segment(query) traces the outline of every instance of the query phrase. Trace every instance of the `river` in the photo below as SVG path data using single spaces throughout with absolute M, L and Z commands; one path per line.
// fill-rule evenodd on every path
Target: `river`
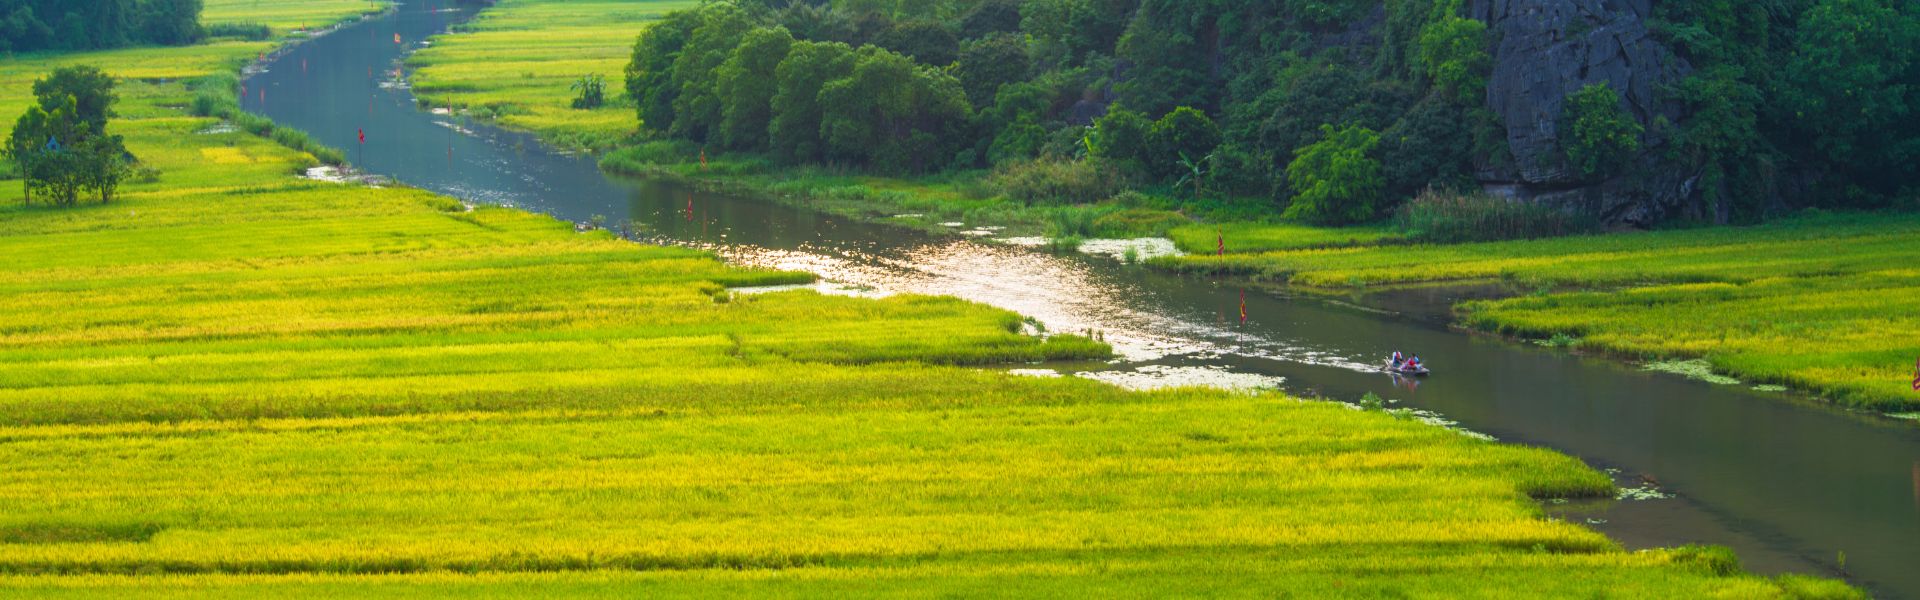
M 576 222 L 629 223 L 651 240 L 709 248 L 734 263 L 815 271 L 829 292 L 947 294 L 1035 316 L 1053 331 L 1101 330 L 1125 358 L 1114 365 L 1096 365 L 1104 378 L 1276 382 L 1289 392 L 1352 400 L 1369 391 L 1508 442 L 1549 446 L 1615 472 L 1622 487 L 1654 490 L 1661 498 L 1547 506 L 1555 517 L 1587 523 L 1632 548 L 1700 542 L 1732 546 L 1753 572 L 1843 573 L 1880 597 L 1920 597 L 1920 427 L 1832 409 L 1792 396 L 1644 371 L 1631 365 L 1454 332 L 1433 318 L 1388 314 L 1324 300 L 1246 292 L 1228 282 L 1176 276 L 1099 257 L 1057 256 L 1025 248 L 854 222 L 801 208 L 603 176 L 590 157 L 553 151 L 531 137 L 420 110 L 395 73 L 401 55 L 472 12 L 415 3 L 290 48 L 247 79 L 244 108 L 309 132 L 369 172 L 476 203 L 514 206 Z M 1418 352 L 1436 371 L 1419 382 L 1397 380 L 1370 367 L 1395 348 Z M 1449 298 L 1397 298 L 1429 315 Z

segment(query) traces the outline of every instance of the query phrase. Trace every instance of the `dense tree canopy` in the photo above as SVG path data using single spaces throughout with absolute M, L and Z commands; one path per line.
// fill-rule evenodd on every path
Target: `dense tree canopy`
M 0 52 L 21 52 L 47 50 L 84 50 L 121 47 L 141 43 L 180 45 L 197 42 L 203 35 L 199 20 L 202 5 L 201 0 L 0 0 Z
M 1486 173 L 1517 168 L 1506 131 L 1487 94 L 1497 35 L 1456 0 L 983 0 L 721 0 L 669 15 L 640 36 L 626 82 L 644 128 L 717 146 L 768 153 L 784 163 L 822 162 L 903 171 L 988 167 L 1038 160 L 1102 160 L 1136 185 L 1165 186 L 1205 176 L 1208 194 L 1269 199 L 1272 212 L 1331 222 L 1377 217 L 1426 187 L 1469 189 Z M 1697 0 L 1656 3 L 1650 24 L 1659 42 L 1685 60 L 1679 83 L 1659 89 L 1657 101 L 1684 108 L 1670 120 L 1640 97 L 1628 112 L 1623 81 L 1592 80 L 1551 116 L 1566 168 L 1587 184 L 1629 174 L 1632 165 L 1665 160 L 1697 176 L 1703 214 L 1723 221 L 1762 218 L 1785 189 L 1817 190 L 1795 202 L 1873 207 L 1920 195 L 1920 84 L 1920 4 L 1898 0 Z M 1366 182 L 1331 182 L 1326 173 L 1365 174 Z

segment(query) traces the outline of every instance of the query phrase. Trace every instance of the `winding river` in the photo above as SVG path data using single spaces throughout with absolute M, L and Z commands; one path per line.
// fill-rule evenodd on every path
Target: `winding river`
M 366 171 L 476 203 L 514 206 L 577 222 L 629 223 L 655 241 L 709 248 L 735 263 L 812 271 L 826 279 L 825 292 L 947 294 L 1035 316 L 1053 331 L 1101 330 L 1125 358 L 1089 374 L 1128 382 L 1181 381 L 1277 383 L 1291 392 L 1352 400 L 1370 391 L 1508 442 L 1549 446 L 1609 470 L 1640 499 L 1547 506 L 1555 517 L 1587 523 L 1631 548 L 1700 542 L 1732 546 L 1755 572 L 1843 573 L 1882 597 L 1920 598 L 1920 427 L 1836 410 L 1790 396 L 1642 371 L 1635 366 L 1448 331 L 1441 318 L 1387 314 L 1323 300 L 1247 293 L 1245 321 L 1240 318 L 1241 290 L 1224 281 L 1174 276 L 1100 257 L 1058 256 L 1014 246 L 854 222 L 794 207 L 602 176 L 590 157 L 552 151 L 534 138 L 420 110 L 395 70 L 403 54 L 472 12 L 415 3 L 289 48 L 246 79 L 245 107 L 346 151 Z M 1370 367 L 1393 349 L 1417 350 L 1438 373 L 1424 382 L 1400 381 Z M 1394 300 L 1431 316 L 1451 299 L 1438 295 Z

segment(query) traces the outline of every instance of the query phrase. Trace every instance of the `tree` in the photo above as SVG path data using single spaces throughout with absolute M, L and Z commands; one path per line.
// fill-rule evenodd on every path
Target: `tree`
M 1913 182 L 1915 160 L 1920 158 L 1920 124 L 1915 123 L 1920 104 L 1920 30 L 1920 8 L 1897 0 L 1821 0 L 1803 13 L 1778 84 L 1779 107 L 1814 157 L 1886 193 Z
M 140 15 L 140 30 L 148 42 L 164 45 L 186 45 L 196 43 L 204 37 L 204 31 L 199 22 L 199 17 L 202 10 L 202 0 L 145 0 Z
M 993 101 L 1001 86 L 1025 80 L 1029 72 L 1025 42 L 1018 35 L 1003 33 L 994 33 L 980 39 L 967 41 L 961 48 L 953 73 L 960 80 L 968 98 L 975 107 L 983 107 Z
M 959 40 L 949 28 L 937 22 L 929 20 L 911 20 L 898 23 L 878 36 L 874 43 L 909 57 L 921 63 L 934 66 L 943 66 L 953 63 L 957 56 L 959 48 Z
M 686 44 L 693 30 L 700 23 L 698 11 L 673 11 L 646 28 L 636 41 L 630 62 L 626 68 L 626 86 L 629 97 L 635 99 L 637 114 L 642 126 L 664 131 L 674 121 L 674 104 L 681 88 L 672 81 L 675 61 Z
M 822 107 L 821 136 L 827 156 L 896 171 L 921 171 L 950 162 L 957 141 L 956 127 L 973 117 L 958 80 L 941 70 L 915 65 L 910 58 L 870 45 L 856 52 L 853 69 L 846 77 L 826 83 L 820 91 L 819 102 Z
M 678 96 L 674 99 L 671 131 L 677 135 L 700 141 L 709 141 L 713 131 L 719 127 L 722 116 L 721 102 L 716 91 L 717 70 L 732 54 L 744 35 L 754 28 L 753 20 L 741 9 L 731 4 L 719 3 L 705 5 L 698 11 L 700 23 L 692 32 L 681 52 L 674 60 L 669 84 L 679 87 Z
M 1337 130 L 1330 125 L 1322 125 L 1322 140 L 1300 149 L 1285 171 L 1295 196 L 1283 215 L 1287 219 L 1326 225 L 1350 224 L 1370 220 L 1382 211 L 1384 184 L 1379 161 L 1369 156 L 1379 141 L 1379 135 L 1364 127 L 1350 125 Z
M 1152 157 L 1147 134 L 1154 124 L 1146 116 L 1116 103 L 1106 114 L 1095 122 L 1091 153 L 1098 158 L 1115 162 L 1124 170 L 1140 169 Z
M 36 195 L 46 197 L 55 205 L 68 206 L 75 204 L 86 181 L 83 172 L 83 144 L 89 133 L 86 123 L 77 116 L 78 108 L 70 96 L 50 110 L 31 105 L 16 123 L 7 147 L 7 156 L 17 164 L 22 175 L 25 197 L 28 202 Z
M 720 144 L 739 149 L 762 149 L 767 147 L 773 97 L 777 90 L 776 70 L 788 55 L 794 41 L 786 29 L 777 27 L 772 29 L 757 29 L 747 34 L 739 46 L 718 70 L 716 84 L 722 107 L 722 122 L 717 137 Z
M 1221 130 L 1205 112 L 1189 107 L 1181 106 L 1153 123 L 1147 134 L 1150 156 L 1147 163 L 1148 169 L 1163 178 L 1183 173 L 1187 169 L 1182 166 L 1182 161 L 1197 162 L 1212 154 L 1222 141 Z
M 1448 10 L 1421 29 L 1418 41 L 1417 54 L 1421 67 L 1437 88 L 1450 97 L 1466 100 L 1476 100 L 1485 94 L 1487 72 L 1491 67 L 1491 58 L 1487 50 L 1486 25 L 1477 20 L 1460 17 Z
M 86 138 L 75 151 L 75 165 L 78 169 L 77 176 L 80 189 L 95 191 L 102 203 L 111 203 L 119 184 L 130 169 L 123 138 L 117 135 L 97 135 Z
M 48 77 L 34 81 L 32 89 L 42 109 L 53 111 L 71 97 L 75 105 L 74 117 L 87 126 L 91 134 L 99 135 L 104 133 L 111 106 L 118 99 L 113 91 L 114 83 L 112 78 L 93 66 L 78 65 L 55 69 Z
M 1473 141 L 1470 131 L 1461 125 L 1469 118 L 1465 109 L 1438 95 L 1433 95 L 1418 103 L 1391 126 L 1381 132 L 1381 143 L 1379 148 L 1386 190 L 1390 198 L 1406 198 L 1428 187 L 1456 187 L 1455 183 L 1471 183 L 1470 173 Z
M 58 69 L 47 78 L 36 81 L 33 87 L 39 102 L 31 107 L 18 119 L 4 153 L 18 165 L 28 202 L 37 194 L 60 206 L 74 206 L 83 190 L 97 191 L 102 202 L 110 201 L 128 168 L 127 155 L 122 138 L 105 134 L 106 120 L 115 97 L 112 92 L 113 81 L 94 67 L 77 66 Z
M 1567 97 L 1563 108 L 1564 132 L 1560 139 L 1562 147 L 1575 170 L 1586 178 L 1603 178 L 1617 173 L 1633 159 L 1640 149 L 1640 137 L 1644 130 L 1622 106 L 1622 101 L 1618 94 L 1604 82 L 1588 85 Z
M 822 124 L 821 90 L 827 82 L 841 79 L 851 73 L 855 59 L 853 49 L 842 42 L 797 42 L 791 46 L 788 55 L 776 67 L 774 76 L 776 88 L 770 104 L 769 145 L 777 158 L 790 163 L 814 161 L 823 159 L 825 149 L 821 142 Z

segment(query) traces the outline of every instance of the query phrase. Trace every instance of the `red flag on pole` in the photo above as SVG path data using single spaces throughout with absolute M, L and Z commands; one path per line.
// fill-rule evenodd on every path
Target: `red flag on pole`
M 1912 386 L 1915 391 L 1920 391 L 1920 359 L 1917 359 L 1915 367 L 1915 377 Z
M 701 170 L 705 171 L 707 167 L 707 159 L 706 154 L 704 148 L 700 152 L 699 158 Z
M 1245 323 L 1248 318 L 1246 307 L 1246 295 L 1244 290 L 1240 290 L 1240 303 L 1239 307 L 1240 313 L 1240 322 Z
M 1224 256 L 1224 236 L 1223 231 L 1217 230 L 1217 255 Z
M 399 33 L 395 33 L 393 36 L 394 43 L 398 44 L 402 44 L 402 39 Z
M 363 145 L 366 141 L 366 137 L 364 133 L 364 129 L 357 129 L 357 135 L 359 143 Z

